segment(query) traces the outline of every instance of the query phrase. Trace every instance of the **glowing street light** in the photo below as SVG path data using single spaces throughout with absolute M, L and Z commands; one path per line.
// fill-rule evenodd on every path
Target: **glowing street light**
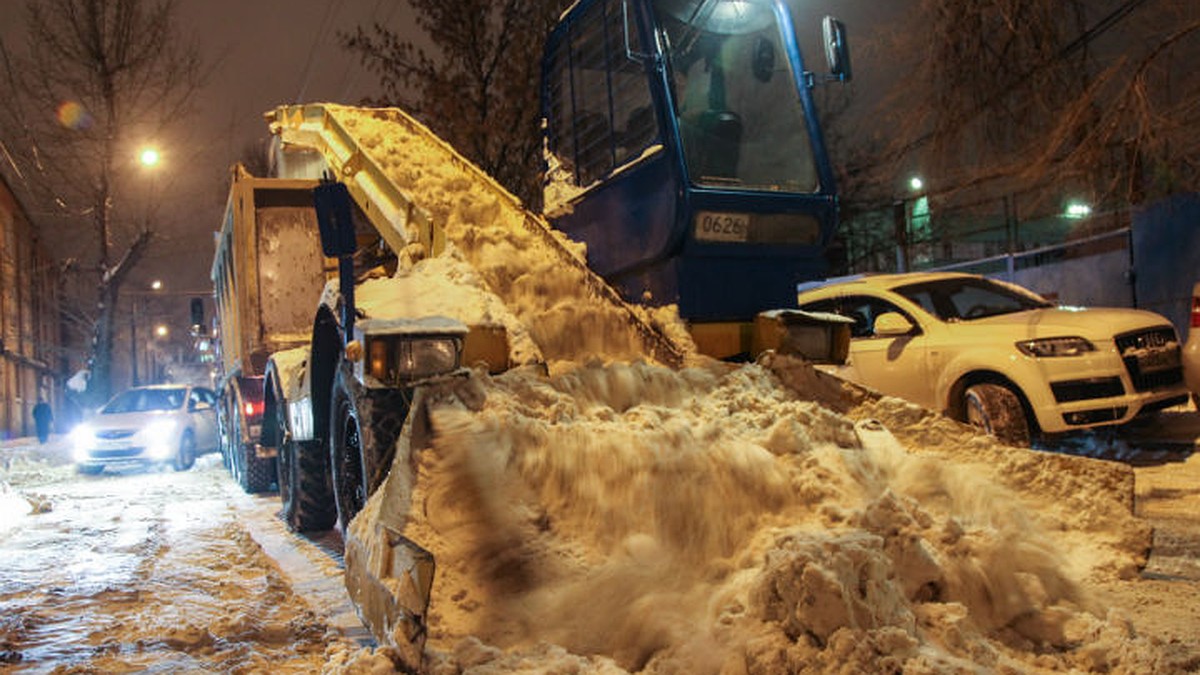
M 161 158 L 159 151 L 157 149 L 150 147 L 142 149 L 139 155 L 139 159 L 142 165 L 148 167 L 154 167 L 160 162 Z
M 1082 202 L 1074 201 L 1068 204 L 1066 208 L 1065 215 L 1067 218 L 1076 219 L 1082 219 L 1091 215 L 1093 209 L 1087 204 Z
M 909 181 L 909 186 L 911 190 L 915 192 L 923 189 L 924 185 L 923 180 L 918 176 L 913 176 Z
M 151 281 L 150 288 L 153 290 L 161 290 L 163 286 L 162 280 L 155 280 Z
M 155 327 L 155 335 L 160 338 L 165 338 L 169 334 L 169 330 L 167 326 L 163 324 L 160 324 Z

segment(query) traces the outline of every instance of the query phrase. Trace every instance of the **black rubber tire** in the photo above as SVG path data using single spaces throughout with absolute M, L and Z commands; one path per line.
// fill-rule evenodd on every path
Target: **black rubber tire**
M 968 387 L 963 394 L 963 404 L 965 421 L 996 437 L 999 441 L 1012 446 L 1029 447 L 1032 436 L 1030 424 L 1018 395 L 1012 390 L 1004 385 L 992 383 L 981 383 Z
M 290 529 L 296 532 L 310 532 L 328 530 L 336 524 L 337 514 L 328 462 L 328 455 L 323 444 L 303 443 L 290 440 L 285 405 L 278 403 L 273 406 L 276 424 L 278 454 L 277 461 L 277 481 L 282 504 L 281 515 Z M 283 400 L 277 396 L 276 401 Z
M 88 475 L 97 475 L 103 472 L 104 466 L 102 465 L 77 465 L 76 469 L 79 474 Z
M 229 422 L 229 416 L 227 412 L 230 406 L 225 397 L 233 394 L 224 394 L 220 400 L 218 413 L 219 449 L 224 467 L 233 477 L 235 469 L 232 460 L 233 453 L 232 448 L 234 435 L 231 431 L 231 426 Z
M 236 409 L 230 424 L 230 442 L 232 446 L 231 469 L 237 483 L 247 494 L 255 494 L 270 491 L 276 477 L 275 458 L 258 458 L 255 453 L 254 443 L 240 443 L 240 431 L 242 427 L 240 411 Z
M 185 431 L 180 441 L 180 446 L 172 463 L 173 469 L 178 472 L 188 470 L 194 465 L 196 458 L 196 445 L 195 438 L 192 432 L 190 430 Z
M 329 444 L 331 475 L 339 529 L 344 532 L 349 523 L 365 505 L 368 497 L 379 487 L 389 470 L 395 450 L 395 442 L 400 433 L 409 408 L 402 393 L 397 391 L 380 391 L 358 395 L 345 368 L 340 368 L 335 378 L 331 400 Z
M 238 444 L 235 456 L 235 462 L 239 465 L 238 483 L 247 494 L 256 494 L 269 491 L 274 483 L 276 476 L 275 462 L 274 458 L 261 459 L 256 456 L 253 444 Z

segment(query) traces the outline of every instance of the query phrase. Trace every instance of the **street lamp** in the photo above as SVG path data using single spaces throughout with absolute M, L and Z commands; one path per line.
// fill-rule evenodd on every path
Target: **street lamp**
M 1086 218 L 1091 215 L 1092 211 L 1091 206 L 1083 202 L 1077 201 L 1072 201 L 1067 206 L 1065 212 L 1065 217 L 1072 219 L 1081 219 Z
M 151 147 L 144 147 L 139 154 L 139 159 L 142 165 L 148 167 L 154 167 L 160 162 L 161 158 L 159 151 L 155 148 Z

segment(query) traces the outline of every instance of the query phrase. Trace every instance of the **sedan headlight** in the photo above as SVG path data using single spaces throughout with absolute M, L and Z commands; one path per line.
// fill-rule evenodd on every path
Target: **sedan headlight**
M 1017 349 L 1026 355 L 1038 358 L 1063 357 L 1078 356 L 1088 352 L 1096 351 L 1095 346 L 1089 341 L 1081 337 L 1059 337 L 1028 340 L 1015 343 Z
M 142 433 L 146 443 L 147 453 L 155 459 L 164 459 L 172 454 L 177 421 L 169 419 L 155 421 L 145 426 Z
M 73 448 L 73 457 L 76 462 L 83 461 L 89 458 L 89 452 L 95 444 L 95 436 L 94 429 L 88 424 L 84 423 L 75 427 L 70 436 Z

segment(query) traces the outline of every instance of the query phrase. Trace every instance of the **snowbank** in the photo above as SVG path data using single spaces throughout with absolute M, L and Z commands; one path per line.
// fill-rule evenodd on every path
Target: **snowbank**
M 1129 470 L 1099 462 L 1001 447 L 963 427 L 895 400 L 836 394 L 836 384 L 824 383 L 824 395 L 839 401 L 844 413 L 787 388 L 801 370 L 815 383 L 822 377 L 796 361 L 777 359 L 766 364 L 673 371 L 645 364 L 586 365 L 551 379 L 518 370 L 498 377 L 475 376 L 486 398 L 478 411 L 454 403 L 432 407 L 433 447 L 420 454 L 405 535 L 433 552 L 439 565 L 431 604 L 429 654 L 433 672 L 577 669 L 581 672 L 705 672 L 945 671 L 987 669 L 1149 668 L 1155 651 L 1081 589 L 1084 575 L 1120 575 L 1142 563 L 1148 532 L 1128 513 L 1124 482 Z M 905 448 L 904 437 L 923 439 L 917 453 Z M 373 519 L 382 489 L 363 512 Z M 900 440 L 890 433 L 888 423 L 905 425 Z

